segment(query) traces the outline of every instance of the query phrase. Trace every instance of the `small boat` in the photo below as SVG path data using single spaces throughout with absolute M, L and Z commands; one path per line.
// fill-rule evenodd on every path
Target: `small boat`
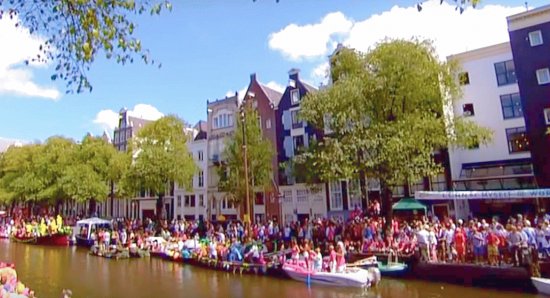
M 536 289 L 537 289 L 538 293 L 550 296 L 550 279 L 546 278 L 531 277 L 532 282 Z
M 95 256 L 111 259 L 119 260 L 120 259 L 129 259 L 131 256 L 129 250 L 127 249 L 117 250 L 119 249 L 113 249 L 101 252 L 98 247 L 94 245 L 94 246 L 91 247 L 89 254 Z
M 78 221 L 76 227 L 75 233 L 76 243 L 77 246 L 90 247 L 94 245 L 95 239 L 92 239 L 92 233 L 100 229 L 107 229 L 112 230 L 112 225 L 110 221 L 102 219 L 95 217 L 97 218 L 91 218 Z
M 56 246 L 69 246 L 69 236 L 65 234 L 54 234 L 52 235 L 39 236 L 21 237 L 16 235 L 12 235 L 11 240 L 15 242 L 41 245 Z
M 297 264 L 285 263 L 282 268 L 289 277 L 294 280 L 311 284 L 315 284 L 331 286 L 348 287 L 355 287 L 362 288 L 370 286 L 369 274 L 368 271 L 360 268 L 348 268 L 342 273 L 320 272 L 306 269 L 303 265 Z
M 408 265 L 403 263 L 390 262 L 384 263 L 381 262 L 377 264 L 382 276 L 397 277 L 398 277 L 402 276 L 406 274 L 408 269 Z

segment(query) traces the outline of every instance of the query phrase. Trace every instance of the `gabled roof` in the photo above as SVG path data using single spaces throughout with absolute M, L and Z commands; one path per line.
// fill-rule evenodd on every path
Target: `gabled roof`
M 127 125 L 138 129 L 143 128 L 144 126 L 152 121 L 141 118 L 130 116 L 128 116 L 128 121 Z
M 318 88 L 317 88 L 302 81 L 300 81 L 304 87 L 305 87 L 308 92 L 314 92 L 318 91 Z
M 268 98 L 271 103 L 276 107 L 278 106 L 283 94 L 263 84 L 258 82 L 259 85 L 264 93 Z
M 207 122 L 203 120 L 199 120 L 201 121 L 198 121 L 194 128 L 200 131 L 207 131 Z

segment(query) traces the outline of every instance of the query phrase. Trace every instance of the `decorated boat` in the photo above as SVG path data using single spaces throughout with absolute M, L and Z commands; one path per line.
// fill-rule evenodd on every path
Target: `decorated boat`
M 93 245 L 95 246 L 92 246 L 89 253 L 91 255 L 105 258 L 118 260 L 121 259 L 128 259 L 131 257 L 128 249 L 117 249 L 116 247 L 112 247 L 106 250 L 101 250 L 97 245 Z
M 371 281 L 370 274 L 367 270 L 355 267 L 346 269 L 343 273 L 335 273 L 309 270 L 302 264 L 285 263 L 282 267 L 284 271 L 291 279 L 309 284 L 344 287 L 353 287 L 364 288 L 370 286 Z
M 531 277 L 533 284 L 539 293 L 545 295 L 550 296 L 550 279 L 547 278 Z
M 99 229 L 107 229 L 112 230 L 112 225 L 110 221 L 102 219 L 95 217 L 96 218 L 91 218 L 78 221 L 76 227 L 75 233 L 76 244 L 79 246 L 89 247 L 93 246 L 96 239 L 93 239 L 92 235 Z
M 66 234 L 52 234 L 54 235 L 34 236 L 24 236 L 12 235 L 11 240 L 15 242 L 41 245 L 58 246 L 69 246 L 69 236 Z

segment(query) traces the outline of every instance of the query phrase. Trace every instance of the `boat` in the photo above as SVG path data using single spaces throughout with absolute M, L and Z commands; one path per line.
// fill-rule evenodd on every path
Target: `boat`
M 69 246 L 69 236 L 66 234 L 52 234 L 54 235 L 37 236 L 23 237 L 15 235 L 11 235 L 11 240 L 18 243 L 24 243 L 40 245 L 57 246 Z
M 99 229 L 107 229 L 112 230 L 112 225 L 110 221 L 102 219 L 95 217 L 96 218 L 91 218 L 78 221 L 76 227 L 75 232 L 76 246 L 90 247 L 94 245 L 95 239 L 92 238 L 92 234 Z
M 547 278 L 531 277 L 533 284 L 539 293 L 541 294 L 550 296 L 550 279 Z
M 282 268 L 287 275 L 292 279 L 301 282 L 320 285 L 344 287 L 353 287 L 364 288 L 370 286 L 370 275 L 367 270 L 355 267 L 348 268 L 342 273 L 334 273 L 309 270 L 302 264 L 285 263 Z
M 89 254 L 95 256 L 111 259 L 119 260 L 120 259 L 128 259 L 131 257 L 130 253 L 128 249 L 121 249 L 121 250 L 114 248 L 111 249 L 106 251 L 100 251 L 98 246 L 96 245 L 95 245 L 91 247 Z
M 382 276 L 395 277 L 400 277 L 404 275 L 408 272 L 408 265 L 404 263 L 388 262 L 381 262 L 377 264 Z

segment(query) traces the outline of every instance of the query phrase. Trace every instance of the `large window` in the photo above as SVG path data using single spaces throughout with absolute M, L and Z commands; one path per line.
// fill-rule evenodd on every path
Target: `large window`
M 523 115 L 520 94 L 518 93 L 514 93 L 512 94 L 500 95 L 503 117 L 505 119 L 509 119 L 514 118 L 523 117 Z
M 507 141 L 508 139 L 509 152 L 512 153 L 525 152 L 529 151 L 529 142 L 526 134 L 525 127 L 518 127 L 506 129 Z
M 262 192 L 256 192 L 255 195 L 255 205 L 264 205 L 264 193 Z
M 202 150 L 199 150 L 198 153 L 198 159 L 199 161 L 203 161 L 203 155 L 204 155 Z
M 540 30 L 538 30 L 536 31 L 530 32 L 529 35 L 530 46 L 534 47 L 535 46 L 542 45 L 543 43 L 543 39 L 542 34 Z
M 330 185 L 330 204 L 331 210 L 342 210 L 343 208 L 343 202 L 342 191 L 341 182 L 339 181 L 331 181 L 329 187 Z
M 283 193 L 283 202 L 286 203 L 292 203 L 293 201 L 292 195 L 292 191 L 288 190 L 285 190 Z
M 296 104 L 299 103 L 300 99 L 300 94 L 299 89 L 293 89 L 295 90 L 291 90 L 290 93 L 292 104 Z
M 205 207 L 204 196 L 205 195 L 200 194 L 199 197 L 199 206 L 201 207 Z
M 302 135 L 298 135 L 300 136 L 294 136 L 293 138 L 294 150 L 294 154 L 297 155 L 299 154 L 304 146 L 304 136 Z
M 440 173 L 436 175 L 431 177 L 430 178 L 430 190 L 433 191 L 446 191 L 447 189 L 446 178 L 444 173 Z
M 353 210 L 356 208 L 362 208 L 361 192 L 359 179 L 352 179 L 348 181 L 348 188 L 349 206 L 348 210 Z
M 182 203 L 182 199 L 181 195 L 178 195 L 177 198 L 177 207 L 181 207 Z
M 306 189 L 301 189 L 297 190 L 297 202 L 300 203 L 307 203 L 308 199 L 308 194 Z
M 299 119 L 299 110 L 292 110 L 291 112 L 292 124 L 292 128 L 295 129 L 300 128 L 303 126 L 303 122 Z
M 217 116 L 214 118 L 214 129 L 221 128 L 232 127 L 233 125 L 233 114 L 229 113 L 225 113 Z
M 516 83 L 517 81 L 513 60 L 509 60 L 507 61 L 496 63 L 494 64 L 495 70 L 498 86 L 499 86 Z
M 199 171 L 198 178 L 198 187 L 204 187 L 204 173 L 203 171 Z
M 537 79 L 539 85 L 542 85 L 550 83 L 550 72 L 549 68 L 545 68 L 543 69 L 539 69 L 536 71 L 536 75 Z

